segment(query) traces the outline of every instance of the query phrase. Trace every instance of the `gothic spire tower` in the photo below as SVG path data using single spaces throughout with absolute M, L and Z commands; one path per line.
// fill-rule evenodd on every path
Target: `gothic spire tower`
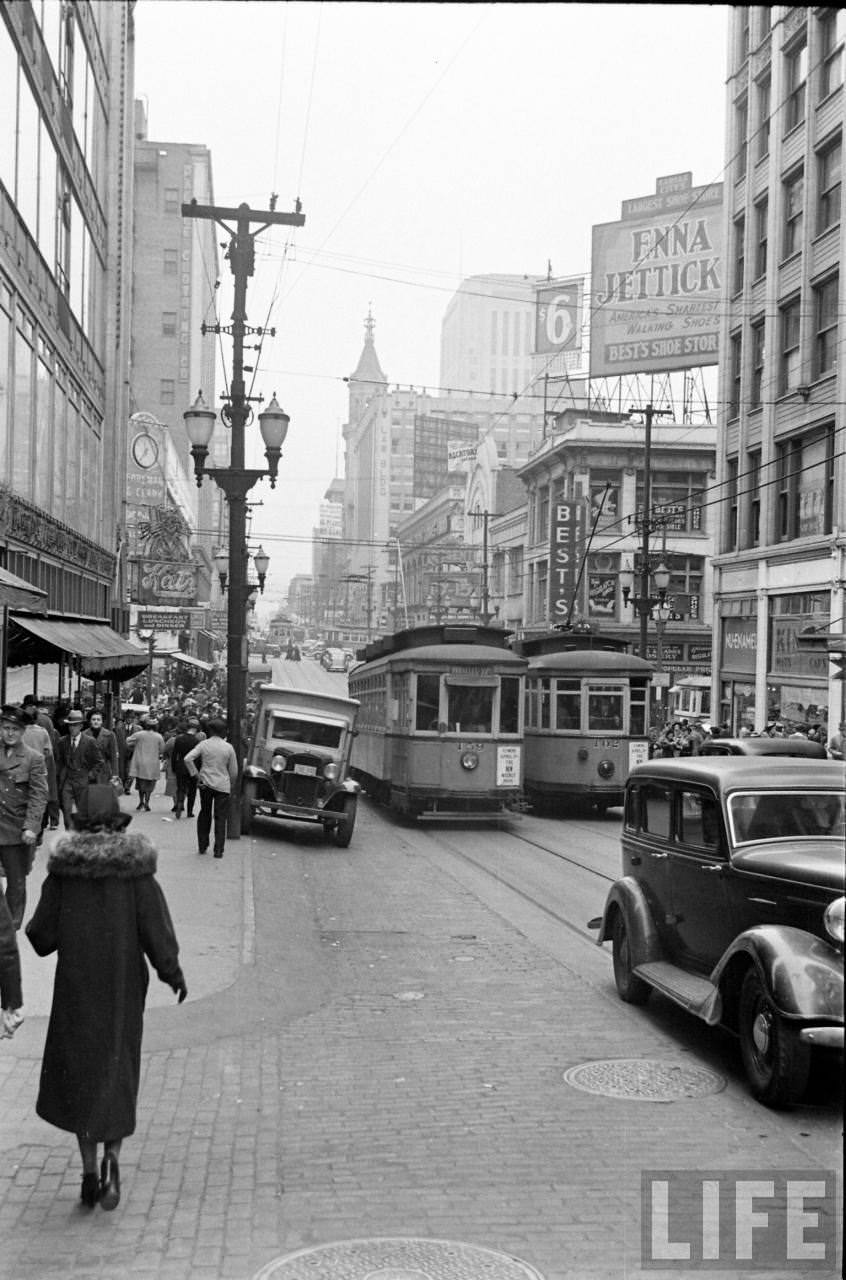
M 365 337 L 363 349 L 356 368 L 349 378 L 349 425 L 354 426 L 360 419 L 368 401 L 387 389 L 387 379 L 382 369 L 375 349 L 374 338 L 375 321 L 372 315 L 372 307 L 369 307 L 365 323 Z

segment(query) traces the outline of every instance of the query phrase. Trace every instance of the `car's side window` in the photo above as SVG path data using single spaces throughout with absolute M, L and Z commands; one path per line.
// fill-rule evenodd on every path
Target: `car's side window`
M 671 834 L 673 789 L 656 782 L 647 782 L 641 789 L 641 826 L 644 831 L 655 837 L 670 840 Z
M 720 844 L 719 810 L 716 799 L 710 792 L 684 789 L 681 794 L 679 839 L 686 844 L 716 852 Z

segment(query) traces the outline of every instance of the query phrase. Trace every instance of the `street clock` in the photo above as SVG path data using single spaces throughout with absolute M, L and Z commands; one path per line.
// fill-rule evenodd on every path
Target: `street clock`
M 159 453 L 158 441 L 149 433 L 143 432 L 135 436 L 132 445 L 132 455 L 137 465 L 143 469 L 149 469 L 155 465 L 158 459 Z

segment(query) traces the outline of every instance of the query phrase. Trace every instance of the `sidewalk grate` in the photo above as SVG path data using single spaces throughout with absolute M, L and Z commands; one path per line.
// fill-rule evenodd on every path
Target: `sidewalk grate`
M 634 1058 L 590 1061 L 571 1068 L 564 1074 L 564 1081 L 572 1087 L 591 1094 L 648 1102 L 669 1102 L 699 1098 L 720 1092 L 727 1083 L 722 1076 L 703 1067 L 672 1061 Z
M 512 1256 L 462 1242 L 419 1238 L 388 1238 L 376 1237 L 335 1242 L 299 1251 L 274 1260 L 257 1273 L 252 1280 L 313 1280 L 317 1275 L 322 1280 L 543 1280 L 542 1275 L 528 1264 Z

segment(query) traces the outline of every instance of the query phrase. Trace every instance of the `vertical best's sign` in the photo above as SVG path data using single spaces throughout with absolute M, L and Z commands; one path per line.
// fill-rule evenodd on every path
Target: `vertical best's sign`
M 551 518 L 549 589 L 549 619 L 552 624 L 568 624 L 571 620 L 570 616 L 578 575 L 578 568 L 585 545 L 587 526 L 587 507 L 584 501 L 559 501 L 553 504 Z
M 690 172 L 658 178 L 655 195 L 623 201 L 621 221 L 594 226 L 592 241 L 592 307 L 590 333 L 590 377 L 601 377 L 633 372 L 672 371 L 718 363 L 719 307 L 723 269 L 722 234 L 723 186 L 719 183 L 694 188 Z

